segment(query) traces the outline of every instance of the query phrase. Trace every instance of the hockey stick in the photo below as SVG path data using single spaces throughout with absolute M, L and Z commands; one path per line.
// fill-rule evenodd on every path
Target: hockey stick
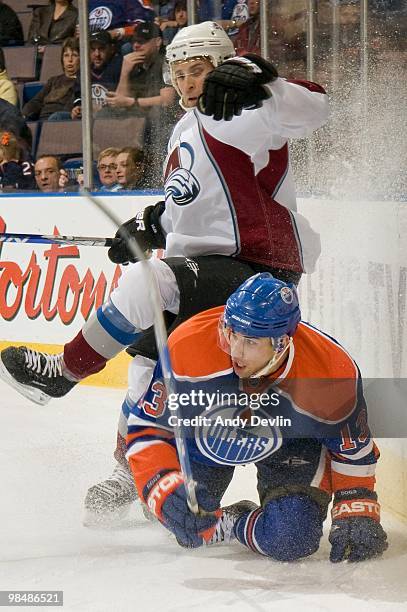
M 164 320 L 160 304 L 160 296 L 155 276 L 150 270 L 151 264 L 139 246 L 135 238 L 131 236 L 126 227 L 121 227 L 121 236 L 127 243 L 129 249 L 142 265 L 146 275 L 146 289 L 151 297 L 154 313 L 154 327 L 158 353 L 161 363 L 165 387 L 168 397 L 175 392 L 175 381 L 171 365 L 167 342 L 167 334 Z M 187 444 L 187 434 L 182 423 L 182 418 L 178 407 L 175 411 L 175 419 L 174 433 L 181 470 L 184 479 L 188 506 L 193 513 L 198 514 L 200 511 L 196 496 L 195 484 L 189 459 Z M 122 225 L 120 219 L 100 201 L 87 191 L 80 192 L 109 218 L 117 227 Z
M 94 237 L 80 237 L 76 236 L 54 235 L 28 234 L 18 233 L 0 233 L 0 242 L 14 244 L 33 244 L 71 244 L 81 246 L 99 246 L 108 247 L 112 246 L 113 238 Z

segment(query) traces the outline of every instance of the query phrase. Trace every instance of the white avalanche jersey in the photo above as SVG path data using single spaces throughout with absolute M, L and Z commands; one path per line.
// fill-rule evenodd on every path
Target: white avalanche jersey
M 289 161 L 288 138 L 304 138 L 325 123 L 328 117 L 328 99 L 321 86 L 305 81 L 289 81 L 279 78 L 267 86 L 273 95 L 258 109 L 244 111 L 230 121 L 217 121 L 193 109 L 187 112 L 176 125 L 169 142 L 168 154 L 164 167 L 166 209 L 161 218 L 161 225 L 166 234 L 166 256 L 191 256 L 215 254 L 235 256 L 240 259 L 297 272 L 312 272 L 320 252 L 319 236 L 304 217 L 296 211 L 295 189 Z

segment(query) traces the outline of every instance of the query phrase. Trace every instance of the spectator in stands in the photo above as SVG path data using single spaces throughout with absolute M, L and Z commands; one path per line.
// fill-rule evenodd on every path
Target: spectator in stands
M 121 149 L 110 147 L 101 151 L 98 157 L 97 167 L 100 184 L 99 191 L 116 191 L 120 188 L 117 182 L 117 178 L 116 174 L 117 164 L 116 159 L 121 150 Z M 83 174 L 78 174 L 77 181 L 80 187 L 82 189 L 84 185 Z
M 249 18 L 239 27 L 239 31 L 233 39 L 234 46 L 238 55 L 242 55 L 246 53 L 251 53 L 260 54 L 260 49 L 261 45 L 260 40 L 260 17 L 259 13 L 260 9 L 260 4 L 259 0 L 248 0 L 247 5 Z
M 230 19 L 239 17 L 244 22 L 248 17 L 247 0 L 225 0 L 222 4 L 222 19 Z
M 108 92 L 106 101 L 108 105 L 100 111 L 99 117 L 104 116 L 115 118 L 124 118 L 130 115 L 146 118 L 143 148 L 148 159 L 147 167 L 149 175 L 148 183 L 157 186 L 161 177 L 161 168 L 167 140 L 170 132 L 175 122 L 178 109 L 175 90 L 164 83 L 163 76 L 164 49 L 162 45 L 161 31 L 155 23 L 149 22 L 138 25 L 132 38 L 132 45 L 133 51 L 124 57 L 119 84 L 115 92 Z
M 175 92 L 172 87 L 166 87 L 163 78 L 163 69 L 164 55 L 160 28 L 152 22 L 138 24 L 131 39 L 133 51 L 124 56 L 119 84 L 115 92 L 108 92 L 106 102 L 111 112 L 110 116 L 123 116 L 123 110 L 141 116 L 153 106 L 170 106 L 175 99 Z
M 109 191 L 114 190 L 117 185 L 117 158 L 121 150 L 117 148 L 110 147 L 101 151 L 98 158 L 97 168 L 101 185 L 101 190 Z
M 63 45 L 61 52 L 61 62 L 63 70 L 63 74 L 50 78 L 42 89 L 30 100 L 25 104 L 22 110 L 25 117 L 30 120 L 44 119 L 53 120 L 69 119 L 76 94 L 78 90 L 78 74 L 80 65 L 79 54 L 79 41 L 75 38 L 67 38 Z
M 116 169 L 117 187 L 111 190 L 113 191 L 126 190 L 139 190 L 145 188 L 144 155 L 143 151 L 134 147 L 126 147 L 119 152 L 116 158 Z
M 88 8 L 89 12 L 89 27 L 91 32 L 103 30 L 108 30 L 115 41 L 121 41 L 129 37 L 133 34 L 135 26 L 140 22 L 150 21 L 154 20 L 155 14 L 151 0 L 111 0 L 89 0 Z
M 21 23 L 15 11 L 9 6 L 0 0 L 0 46 L 24 45 L 24 36 Z
M 116 52 L 116 47 L 108 31 L 100 31 L 91 34 L 89 43 L 90 49 L 90 63 L 92 86 L 92 94 L 94 110 L 98 110 L 106 105 L 106 92 L 115 90 L 119 82 L 121 72 L 123 57 L 121 54 Z
M 107 31 L 91 32 L 89 41 L 90 53 L 90 65 L 92 92 L 93 111 L 97 112 L 106 105 L 106 96 L 108 91 L 115 90 L 119 82 L 123 58 L 121 54 L 116 52 L 116 46 L 113 42 L 110 33 Z M 78 91 L 71 114 L 71 119 L 77 119 L 81 118 L 80 84 L 78 82 Z
M 228 32 L 229 36 L 233 36 L 237 34 L 241 25 L 249 18 L 248 0 L 227 0 L 223 2 L 222 11 L 222 19 L 218 23 Z
M 64 39 L 75 36 L 75 29 L 78 19 L 78 13 L 77 8 L 72 5 L 72 0 L 50 0 L 48 6 L 41 6 L 34 9 L 32 20 L 29 30 L 28 37 L 28 43 L 42 45 L 63 43 Z
M 25 152 L 25 159 L 30 160 L 31 156 L 30 154 L 32 143 L 32 134 L 26 122 L 19 109 L 6 100 L 0 98 L 0 130 L 4 131 L 4 130 L 12 132 L 18 139 Z
M 0 98 L 9 102 L 10 104 L 17 105 L 18 101 L 18 97 L 16 89 L 13 83 L 10 79 L 8 75 L 6 70 L 4 53 L 2 48 L 0 46 Z
M 173 13 L 167 17 L 160 17 L 156 18 L 156 22 L 159 26 L 162 32 L 164 45 L 169 44 L 180 29 L 188 25 L 188 17 L 186 0 L 180 0 L 175 3 Z
M 158 14 L 154 21 L 159 24 L 161 20 L 170 20 L 172 17 L 174 9 L 174 0 L 160 0 L 158 8 Z
M 61 192 L 65 191 L 69 181 L 67 172 L 63 169 L 61 160 L 51 155 L 42 155 L 36 161 L 34 169 L 35 179 L 38 189 L 43 192 Z
M 19 144 L 16 136 L 12 133 L 8 131 L 2 131 L 0 134 L 0 189 L 9 191 L 14 190 L 27 190 L 34 189 L 35 185 L 33 167 L 32 163 L 23 159 L 23 152 Z
M 101 30 L 100 32 L 92 32 L 89 39 L 90 55 L 90 75 L 92 82 L 92 94 L 93 108 L 94 112 L 98 111 L 106 105 L 106 96 L 108 91 L 114 91 L 118 85 L 123 61 L 123 57 L 121 53 L 117 53 L 116 47 L 108 31 Z

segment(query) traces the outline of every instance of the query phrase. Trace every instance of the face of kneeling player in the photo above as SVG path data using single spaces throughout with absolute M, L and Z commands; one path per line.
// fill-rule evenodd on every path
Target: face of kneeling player
M 229 339 L 230 347 L 230 353 L 234 372 L 241 378 L 247 378 L 260 371 L 271 361 L 275 354 L 270 338 L 260 338 L 244 336 L 236 332 L 230 331 Z
M 185 108 L 192 108 L 196 106 L 199 96 L 202 94 L 204 82 L 207 75 L 215 69 L 209 59 L 198 57 L 185 61 L 177 62 L 174 66 L 174 77 L 176 85 L 181 95 L 183 104 Z

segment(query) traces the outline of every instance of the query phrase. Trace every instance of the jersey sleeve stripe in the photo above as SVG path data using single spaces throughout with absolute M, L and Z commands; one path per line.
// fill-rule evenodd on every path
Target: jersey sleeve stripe
M 126 455 L 127 460 L 131 456 L 143 452 L 146 448 L 150 448 L 156 445 L 160 445 L 164 443 L 162 440 L 156 439 L 155 440 L 151 440 L 144 442 L 137 443 L 139 442 L 137 440 L 132 443 L 128 444 L 128 449 Z
M 143 443 L 149 441 L 158 440 L 164 442 L 171 442 L 171 439 L 170 439 L 165 436 L 161 436 L 158 434 L 152 434 L 148 435 L 141 435 L 128 443 L 128 448 L 130 448 L 130 446 L 134 446 L 136 444 Z
M 131 427 L 139 427 L 154 426 L 155 424 L 155 419 L 154 421 L 152 416 L 151 420 L 138 416 L 130 412 L 128 420 L 128 422 L 129 432 Z
M 313 478 L 309 486 L 319 487 L 324 476 L 325 475 L 327 459 L 327 449 L 322 446 L 318 466 Z
M 343 475 L 350 476 L 359 476 L 363 477 L 375 475 L 376 463 L 365 465 L 352 465 L 340 463 L 336 461 L 332 461 L 331 466 L 333 471 Z
M 156 437 L 159 436 L 164 439 L 173 438 L 173 433 L 168 432 L 165 430 L 158 427 L 157 428 L 153 427 L 132 427 L 128 429 L 128 434 L 127 439 L 128 443 L 132 442 L 138 438 L 146 436 L 152 436 Z

